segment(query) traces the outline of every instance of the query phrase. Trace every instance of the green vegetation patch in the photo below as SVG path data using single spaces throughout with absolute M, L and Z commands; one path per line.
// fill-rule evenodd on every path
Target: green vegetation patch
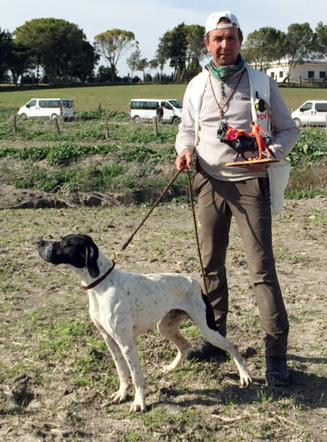
M 300 137 L 298 141 L 293 149 L 289 155 L 289 157 L 293 166 L 296 166 L 303 163 L 310 164 L 316 164 L 322 161 L 325 162 L 327 161 L 327 132 L 322 129 L 315 128 L 311 129 L 305 129 L 301 131 Z
M 70 382 L 77 386 L 95 387 L 102 391 L 109 387 L 116 388 L 117 384 L 117 377 L 105 343 L 95 330 L 93 325 L 89 320 L 85 321 L 74 319 L 58 318 L 42 310 L 36 310 L 25 318 L 25 324 L 21 333 L 31 337 L 33 344 L 22 348 L 22 357 L 10 367 L 2 367 L 6 372 L 6 379 L 15 379 L 27 372 L 33 373 L 42 384 L 45 380 L 38 374 L 47 367 L 61 367 L 62 372 L 67 371 L 70 375 Z M 111 373 L 105 378 L 103 374 L 109 368 Z M 0 378 L 4 375 L 0 370 Z
M 149 204 L 158 197 L 174 175 L 176 153 L 174 147 L 177 128 L 171 125 L 165 124 L 135 124 L 128 121 L 128 114 L 115 110 L 104 109 L 99 105 L 96 110 L 83 111 L 79 120 L 73 123 L 60 123 L 60 134 L 56 132 L 54 122 L 49 120 L 39 121 L 19 121 L 17 133 L 14 134 L 9 111 L 0 109 L 0 136 L 4 141 L 0 142 L 0 180 L 2 185 L 9 185 L 22 189 L 33 189 L 53 193 L 63 190 L 66 194 L 80 192 L 110 192 L 119 194 L 119 201 L 125 203 L 142 203 Z M 298 199 L 326 195 L 327 135 L 324 129 L 302 129 L 299 141 L 289 155 L 292 165 L 291 177 L 285 197 Z M 182 174 L 165 195 L 164 200 L 188 200 L 188 184 L 186 175 Z

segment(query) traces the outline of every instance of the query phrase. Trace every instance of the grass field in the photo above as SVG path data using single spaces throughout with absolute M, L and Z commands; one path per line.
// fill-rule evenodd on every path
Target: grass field
M 129 112 L 129 101 L 133 98 L 171 98 L 182 99 L 186 85 L 184 84 L 168 84 L 166 85 L 142 85 L 120 86 L 82 87 L 41 90 L 0 92 L 0 107 L 18 108 L 24 104 L 30 99 L 36 97 L 59 98 L 70 98 L 75 100 L 77 111 L 83 111 L 92 110 L 98 108 L 99 104 L 104 108 L 117 111 L 125 112 Z M 293 110 L 306 100 L 311 99 L 327 99 L 327 89 L 299 88 L 281 88 L 282 95 L 284 96 L 289 108 Z
M 38 90 L 26 91 L 4 92 L 0 92 L 0 107 L 11 107 L 16 108 L 22 106 L 28 100 L 34 97 L 46 97 L 52 98 L 59 97 L 65 98 L 65 97 L 74 99 L 78 111 L 84 111 L 97 109 L 100 103 L 103 108 L 123 112 L 129 112 L 129 101 L 133 98 L 173 98 L 182 99 L 186 85 L 175 84 L 171 85 L 143 85 L 87 87 L 60 89 Z

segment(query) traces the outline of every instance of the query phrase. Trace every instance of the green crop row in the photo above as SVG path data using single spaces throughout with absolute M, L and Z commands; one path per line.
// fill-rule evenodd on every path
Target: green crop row
M 62 143 L 52 146 L 23 148 L 19 149 L 11 147 L 0 147 L 0 158 L 10 158 L 22 160 L 28 160 L 35 162 L 46 160 L 50 166 L 59 166 L 68 165 L 73 162 L 89 155 L 100 155 L 104 156 L 115 153 L 115 158 L 118 162 L 122 161 L 127 162 L 139 162 L 148 161 L 153 164 L 174 159 L 175 153 L 173 147 L 167 147 L 164 149 L 151 149 L 143 145 L 128 145 L 123 148 L 121 145 L 111 143 L 100 145 L 82 145 L 67 143 Z
M 98 154 L 105 155 L 113 151 L 122 149 L 121 157 L 126 161 L 130 161 L 144 159 L 151 151 L 144 147 L 144 144 L 155 144 L 159 146 L 168 143 L 173 144 L 176 134 L 175 127 L 166 127 L 157 134 L 151 126 L 119 126 L 112 128 L 109 133 L 109 139 L 107 144 L 87 146 L 74 143 L 85 139 L 92 139 L 95 143 L 103 137 L 103 127 L 88 125 L 61 136 L 54 133 L 47 133 L 37 128 L 29 133 L 25 133 L 24 139 L 59 141 L 57 145 L 50 147 L 37 148 L 33 147 L 22 149 L 9 148 L 5 147 L 0 148 L 0 157 L 9 157 L 21 159 L 30 159 L 34 161 L 39 161 L 47 158 L 50 165 L 65 164 L 89 154 Z M 289 155 L 293 166 L 304 163 L 316 163 L 327 159 L 327 133 L 322 129 L 307 129 L 302 131 L 299 141 Z M 156 154 L 159 159 L 172 159 L 172 151 L 164 145 L 161 153 Z M 134 148 L 125 148 L 132 143 Z M 120 144 L 115 144 L 116 140 Z

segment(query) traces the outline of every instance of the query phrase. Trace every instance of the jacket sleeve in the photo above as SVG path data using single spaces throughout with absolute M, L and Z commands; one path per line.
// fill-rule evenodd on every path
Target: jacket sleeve
M 191 150 L 195 150 L 195 124 L 196 124 L 191 100 L 192 86 L 192 80 L 188 85 L 185 92 L 183 100 L 182 115 L 181 123 L 179 125 L 175 143 L 175 148 L 178 154 L 184 149 L 187 148 Z
M 271 111 L 272 133 L 272 143 L 269 147 L 276 158 L 279 159 L 285 158 L 292 149 L 299 137 L 300 132 L 292 118 L 290 113 L 275 81 L 270 78 L 270 105 Z

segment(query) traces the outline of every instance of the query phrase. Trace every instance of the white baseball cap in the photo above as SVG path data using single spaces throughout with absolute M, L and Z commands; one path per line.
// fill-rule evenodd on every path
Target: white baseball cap
M 209 15 L 206 22 L 205 29 L 206 34 L 212 30 L 221 29 L 232 28 L 230 27 L 240 28 L 240 26 L 237 17 L 229 11 L 218 11 L 220 12 L 215 12 Z M 225 18 L 227 19 L 231 22 L 229 23 L 219 23 L 220 19 L 221 20 Z

